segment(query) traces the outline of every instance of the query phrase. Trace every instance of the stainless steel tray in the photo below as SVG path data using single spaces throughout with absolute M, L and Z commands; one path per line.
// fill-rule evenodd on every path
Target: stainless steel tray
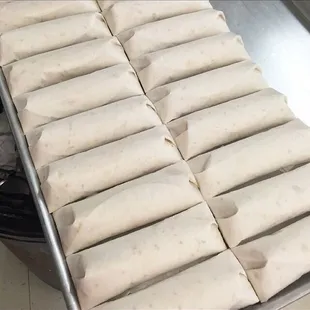
M 266 302 L 265 303 L 253 305 L 248 307 L 243 310 L 279 310 L 310 293 L 310 273 L 308 273 L 276 295 Z
M 33 197 L 46 239 L 51 251 L 61 283 L 63 293 L 68 310 L 78 310 L 80 309 L 75 290 L 70 275 L 62 249 L 56 228 L 52 217 L 49 213 L 42 193 L 36 171 L 29 153 L 27 143 L 25 138 L 19 121 L 16 112 L 4 75 L 2 69 L 0 69 L 0 95 L 18 150 Z
M 49 213 L 41 191 L 39 181 L 29 153 L 27 143 L 20 125 L 12 99 L 4 76 L 2 70 L 0 72 L 0 94 L 18 149 L 25 171 L 34 199 L 46 239 L 50 247 L 62 287 L 62 291 L 65 299 L 68 310 L 78 310 L 80 309 L 75 290 L 69 273 L 56 228 L 52 217 Z M 304 296 L 310 292 L 310 272 L 265 303 L 261 304 L 257 304 L 246 308 L 246 310 L 278 310 Z

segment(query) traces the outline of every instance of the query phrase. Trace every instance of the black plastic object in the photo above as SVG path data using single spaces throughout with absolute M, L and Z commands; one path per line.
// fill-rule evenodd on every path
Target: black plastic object
M 0 234 L 1 238 L 15 239 L 20 240 L 26 240 L 34 242 L 40 242 L 44 241 L 44 236 L 31 194 L 29 190 L 28 184 L 24 177 L 18 175 L 14 172 L 8 173 L 7 179 L 0 182 Z
M 49 248 L 44 237 L 43 232 L 27 181 L 23 175 L 19 175 L 14 171 L 5 171 L 0 169 L 2 177 L 6 177 L 0 183 L 0 241 L 26 265 L 35 275 L 48 284 L 56 289 L 60 289 L 60 282 L 57 274 L 55 265 Z
M 0 169 L 1 176 L 6 178 L 0 181 L 0 241 L 26 265 L 35 275 L 48 284 L 56 289 L 60 289 L 60 282 L 57 274 L 55 265 L 49 248 L 44 237 L 43 232 L 27 181 L 23 175 L 19 175 L 14 171 L 5 171 Z

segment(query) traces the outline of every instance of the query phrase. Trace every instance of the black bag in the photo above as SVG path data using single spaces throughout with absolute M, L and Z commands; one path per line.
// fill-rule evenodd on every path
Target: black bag
M 40 242 L 44 241 L 44 237 L 39 219 L 29 188 L 28 183 L 26 179 L 19 159 L 16 150 L 14 140 L 10 131 L 7 120 L 4 114 L 0 112 L 0 238 L 4 239 L 25 240 L 29 242 Z M 0 102 L 0 111 L 3 108 Z
M 23 176 L 17 175 L 15 170 L 8 175 L 6 180 L 2 180 L 0 184 L 0 238 L 19 239 L 17 240 L 25 239 L 30 241 L 32 238 L 35 243 L 36 240 L 41 242 L 44 238 L 41 226 L 27 181 Z

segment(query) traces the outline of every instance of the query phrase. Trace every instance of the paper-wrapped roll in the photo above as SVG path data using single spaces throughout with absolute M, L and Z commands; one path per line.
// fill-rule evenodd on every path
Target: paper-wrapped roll
M 116 185 L 155 171 L 167 166 L 175 163 L 181 159 L 180 155 L 166 127 L 164 126 L 159 126 L 141 133 L 136 134 L 94 149 L 62 159 L 40 169 L 38 172 L 41 182 L 41 187 L 50 212 L 54 211 L 68 203 L 72 202 Z
M 113 34 L 115 35 L 121 32 L 137 26 L 183 14 L 195 12 L 200 10 L 212 8 L 209 1 L 201 0 L 194 0 L 180 1 L 170 0 L 166 1 L 156 0 L 143 0 L 139 1 L 133 0 L 128 0 L 122 1 L 114 1 L 113 5 L 110 0 L 107 6 L 104 4 L 105 0 L 98 3 L 103 9 L 103 13 Z
M 34 164 L 37 169 L 45 165 L 60 159 L 118 140 L 130 135 L 143 131 L 162 124 L 151 102 L 144 96 L 139 96 L 120 101 L 95 109 L 53 122 L 38 128 L 28 133 L 27 137 L 29 148 Z
M 200 309 L 219 309 L 240 309 L 256 303 L 259 301 L 246 276 L 245 272 L 238 261 L 229 249 L 220 254 L 165 280 L 136 293 L 114 301 L 108 302 L 93 309 L 96 310 L 118 310 L 122 309 L 133 310 L 143 310 L 164 309 L 177 310 Z
M 66 17 L 29 26 L 7 32 L 1 35 L 0 40 L 0 65 L 5 65 L 9 63 L 42 53 L 79 43 L 99 38 L 102 38 L 111 36 L 110 32 L 103 19 L 100 13 L 85 13 Z
M 72 15 L 89 12 L 97 12 L 100 10 L 95 0 L 87 0 L 82 1 L 78 0 L 72 1 L 73 0 L 65 1 L 32 1 L 24 0 L 22 1 L 5 1 L 4 3 L 0 3 L 0 33 L 23 27 L 28 25 L 42 22 L 59 18 Z
M 255 184 L 233 192 L 213 198 L 207 201 L 214 214 L 226 241 L 230 247 L 234 247 L 243 241 L 300 215 L 310 211 L 310 163 L 297 169 Z
M 144 55 L 131 62 L 139 77 L 145 91 L 147 92 L 156 87 L 195 75 L 211 70 L 238 62 L 245 60 L 249 60 L 250 58 L 243 45 L 242 39 L 238 36 L 232 33 L 225 33 L 205 38 L 166 49 Z
M 297 280 L 303 275 L 310 272 L 310 247 L 309 243 L 310 229 L 310 217 L 307 217 L 288 226 L 277 232 L 233 249 L 234 253 L 246 271 L 247 275 L 261 302 L 264 302 Z
M 208 207 L 205 202 L 156 224 L 94 247 L 72 255 L 67 258 L 68 265 L 75 285 L 82 309 L 89 309 L 141 283 L 167 272 L 180 267 L 201 258 L 206 257 L 224 251 L 226 247 L 220 234 L 216 223 Z
M 115 37 L 105 39 L 97 39 L 41 54 L 24 59 L 3 67 L 4 72 L 11 94 L 13 98 L 24 93 L 29 92 L 79 76 L 91 73 L 98 70 L 121 63 L 127 63 L 127 58 L 121 45 Z
M 184 115 L 234 99 L 256 92 L 268 87 L 268 85 L 262 76 L 260 68 L 250 61 L 244 61 L 204 73 L 159 87 L 147 93 L 148 96 L 155 106 L 163 122 L 167 123 L 172 120 L 180 117 Z
M 101 8 L 103 16 L 106 12 L 106 11 L 110 9 L 113 5 L 119 1 L 121 0 L 97 0 L 98 3 L 100 8 Z
M 229 29 L 226 23 L 224 13 L 211 9 L 201 11 L 182 15 L 147 24 L 125 31 L 118 35 L 118 37 L 126 51 L 126 52 L 130 59 L 134 59 L 145 54 L 174 46 L 184 43 L 225 32 L 229 32 Z
M 53 214 L 64 251 L 68 255 L 84 249 L 110 237 L 120 234 L 172 215 L 185 210 L 203 201 L 197 186 L 196 181 L 187 164 L 183 161 L 180 162 L 153 173 L 120 185 L 88 198 L 66 206 L 58 210 Z
M 85 111 L 102 106 L 109 103 L 130 97 L 143 94 L 143 91 L 132 67 L 128 64 L 120 64 L 60 83 L 47 87 L 16 97 L 14 101 L 18 114 L 19 119 L 25 133 L 41 125 Z
M 298 120 L 294 120 L 286 124 L 228 145 L 197 157 L 188 162 L 192 171 L 195 175 L 205 199 L 207 199 L 233 189 L 248 182 L 267 175 L 283 168 L 300 164 L 305 163 L 310 160 L 310 128 Z
M 177 144 L 179 149 L 186 160 L 210 150 L 214 148 L 251 135 L 270 128 L 277 126 L 294 119 L 294 115 L 287 105 L 285 96 L 272 89 L 268 88 L 261 91 L 209 108 L 193 113 L 179 119 L 175 120 L 168 124 L 168 127 Z

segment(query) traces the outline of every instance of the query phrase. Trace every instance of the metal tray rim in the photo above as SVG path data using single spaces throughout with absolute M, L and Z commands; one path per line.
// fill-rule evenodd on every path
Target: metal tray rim
M 49 213 L 42 193 L 36 171 L 34 167 L 22 129 L 16 113 L 15 107 L 9 91 L 7 83 L 1 68 L 0 71 L 0 94 L 7 117 L 22 161 L 29 184 L 36 206 L 46 239 L 50 247 L 62 286 L 62 290 L 68 310 L 80 310 L 80 308 L 76 294 L 62 249 L 58 234 L 52 217 Z M 279 310 L 310 293 L 310 273 L 305 275 L 294 283 L 266 302 L 257 304 L 244 308 L 244 310 Z

